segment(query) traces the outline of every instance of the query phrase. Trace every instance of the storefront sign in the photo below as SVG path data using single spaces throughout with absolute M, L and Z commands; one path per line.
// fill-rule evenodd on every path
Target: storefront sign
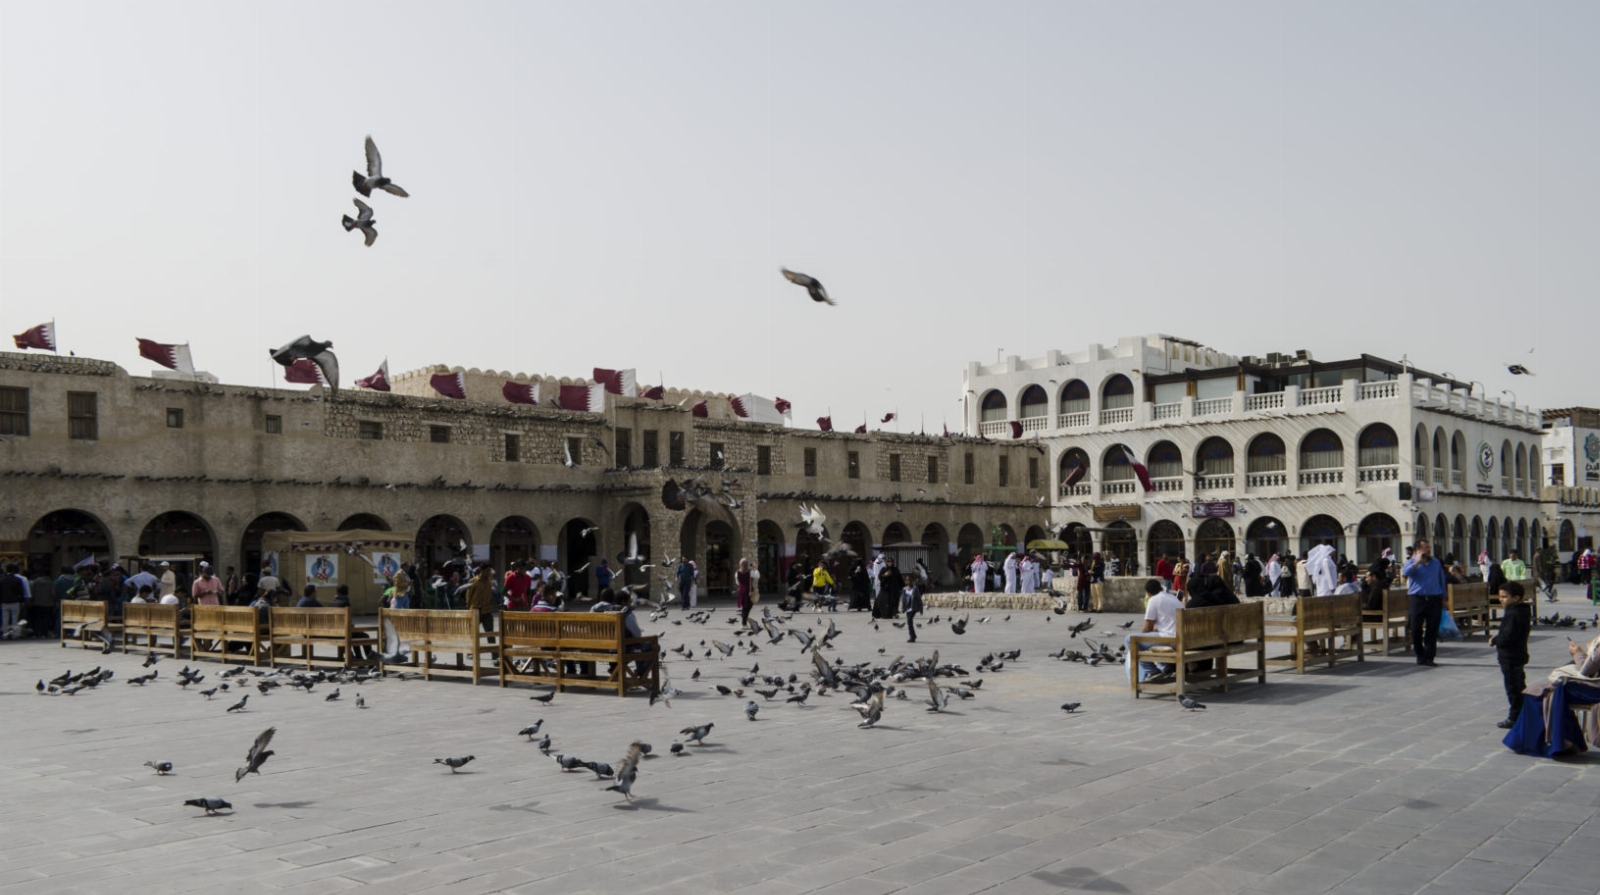
M 1231 501 L 1205 501 L 1192 503 L 1191 510 L 1191 517 L 1196 519 L 1215 518 L 1230 518 L 1235 516 L 1235 503 Z
M 1479 494 L 1493 494 L 1493 486 L 1486 484 L 1477 484 L 1476 489 Z
M 1093 520 L 1098 521 L 1139 521 L 1142 517 L 1142 505 L 1107 505 L 1093 507 Z

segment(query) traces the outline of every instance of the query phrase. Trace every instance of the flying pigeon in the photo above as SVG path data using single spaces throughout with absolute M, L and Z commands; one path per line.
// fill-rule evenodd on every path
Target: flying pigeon
M 276 350 L 268 350 L 272 359 L 284 367 L 292 366 L 297 359 L 308 359 L 317 365 L 331 390 L 337 392 L 339 375 L 337 359 L 331 351 L 332 342 L 318 342 L 308 335 L 303 335 Z
M 370 197 L 373 189 L 380 189 L 400 197 L 408 197 L 408 193 L 389 178 L 382 175 L 382 158 L 370 135 L 365 138 L 365 151 L 368 176 L 364 177 L 357 171 L 352 173 L 354 187 L 362 196 Z
M 645 745 L 637 741 L 631 744 L 627 754 L 614 772 L 615 783 L 605 791 L 615 791 L 624 795 L 627 800 L 631 802 L 631 787 L 637 778 L 638 766 L 643 756 L 648 750 Z
M 365 238 L 365 245 L 369 247 L 373 245 L 378 235 L 375 226 L 375 221 L 371 207 L 365 204 L 359 199 L 352 199 L 353 202 L 358 209 L 358 216 L 354 218 L 344 214 L 341 221 L 344 228 L 347 232 L 357 229 L 361 230 Z
M 948 704 L 948 694 L 933 681 L 930 677 L 927 682 L 930 693 L 929 706 L 928 711 L 934 713 L 942 713 Z
M 236 770 L 236 783 L 248 774 L 254 773 L 259 775 L 259 769 L 268 757 L 272 756 L 275 752 L 266 748 L 275 734 L 276 728 L 270 727 L 258 735 L 247 755 L 247 765 Z
M 959 620 L 953 621 L 951 627 L 954 634 L 961 635 L 965 635 L 966 627 L 970 618 L 970 614 L 966 614 Z
M 1507 371 L 1513 375 L 1526 375 L 1530 376 L 1535 375 L 1526 366 L 1519 364 L 1508 364 Z
M 805 274 L 794 272 L 784 268 L 780 268 L 782 275 L 792 283 L 806 288 L 812 300 L 819 303 L 824 303 L 832 306 L 837 304 L 827 293 L 823 285 L 818 280 Z
M 858 707 L 857 709 L 863 720 L 858 724 L 858 728 L 873 728 L 881 719 L 884 709 L 884 690 L 879 690 L 873 696 L 871 700 L 866 703 L 864 707 Z
M 379 657 L 380 664 L 409 664 L 411 648 L 409 643 L 400 639 L 392 619 L 385 617 L 382 622 L 383 646 L 386 651 L 381 653 Z
M 221 810 L 231 810 L 233 806 L 228 802 L 220 798 L 201 798 L 185 800 L 184 805 L 203 808 L 207 816 L 211 816 Z
M 685 736 L 689 742 L 699 745 L 704 745 L 704 740 L 714 726 L 714 722 L 708 722 L 704 725 L 687 727 L 681 730 L 680 734 Z
M 146 761 L 145 766 L 153 769 L 159 775 L 163 776 L 169 774 L 173 769 L 173 763 L 164 761 Z
M 439 764 L 443 764 L 449 767 L 452 774 L 455 774 L 459 768 L 474 760 L 475 756 L 469 755 L 464 757 L 435 759 L 434 763 Z

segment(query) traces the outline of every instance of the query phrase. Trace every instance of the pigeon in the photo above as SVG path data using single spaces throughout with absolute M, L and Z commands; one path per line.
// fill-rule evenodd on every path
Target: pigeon
M 960 635 L 965 635 L 966 627 L 970 618 L 970 614 L 964 615 L 962 619 L 953 622 L 951 626 L 953 633 Z
M 603 779 L 615 776 L 615 770 L 608 763 L 591 761 L 584 763 L 584 766 L 597 774 L 597 779 Z
M 228 802 L 220 798 L 211 798 L 204 797 L 186 800 L 183 805 L 203 808 L 207 816 L 213 816 L 217 811 L 226 810 L 231 810 L 233 806 Z
M 1507 371 L 1513 375 L 1534 375 L 1526 366 L 1519 364 L 1507 364 Z
M 1079 634 L 1085 632 L 1094 627 L 1094 621 L 1092 617 L 1070 627 L 1069 632 L 1069 637 L 1075 638 Z
M 40 695 L 45 695 L 47 688 L 43 679 L 40 679 L 36 685 L 36 692 Z
M 411 647 L 409 643 L 400 639 L 392 619 L 384 618 L 382 622 L 382 644 L 385 651 L 379 654 L 379 664 L 407 664 L 410 660 Z
M 359 199 L 352 200 L 358 210 L 358 215 L 355 219 L 347 215 L 343 215 L 341 221 L 343 228 L 348 232 L 359 228 L 364 236 L 366 246 L 371 247 L 379 235 L 375 228 L 375 219 L 371 208 Z
M 614 791 L 623 794 L 626 799 L 631 802 L 631 787 L 637 778 L 638 766 L 641 760 L 648 750 L 645 744 L 635 741 L 630 747 L 627 754 L 614 772 L 615 784 L 607 787 L 606 791 Z
M 551 736 L 546 732 L 538 742 L 537 745 L 541 752 L 548 755 L 551 747 Z
M 142 667 L 148 668 L 154 665 L 159 661 L 160 657 L 158 654 L 150 653 L 142 664 Z M 185 670 L 187 671 L 187 666 Z
M 730 657 L 734 651 L 734 647 L 726 644 L 719 641 L 713 640 L 713 646 L 723 654 L 724 658 Z
M 1185 710 L 1192 711 L 1203 711 L 1207 709 L 1206 705 L 1191 697 L 1179 694 L 1179 703 Z
M 1082 704 L 1079 702 L 1068 702 L 1061 705 L 1061 710 L 1062 710 L 1068 713 L 1075 713 Z
M 337 392 L 339 379 L 339 373 L 337 359 L 331 351 L 332 342 L 317 342 L 309 335 L 303 335 L 276 350 L 269 350 L 269 354 L 275 362 L 285 367 L 292 366 L 297 359 L 309 359 L 318 367 L 332 391 Z
M 538 695 L 530 697 L 530 699 L 546 704 L 551 704 L 556 691 L 552 689 L 550 692 L 543 695 Z
M 408 197 L 408 193 L 389 178 L 383 175 L 381 156 L 370 134 L 365 140 L 365 149 L 367 174 L 364 178 L 359 171 L 353 171 L 352 175 L 354 188 L 363 196 L 370 197 L 373 189 L 380 189 L 400 197 Z
M 332 701 L 336 701 L 340 695 L 340 691 L 337 687 L 333 692 L 325 697 L 325 701 L 331 702 Z M 308 688 L 307 687 L 309 693 L 309 686 Z
M 755 721 L 760 707 L 755 701 L 749 701 L 744 708 L 744 712 L 748 720 Z
M 238 702 L 229 707 L 226 711 L 228 713 L 238 712 L 244 710 L 250 694 L 245 694 Z
M 434 763 L 439 764 L 443 764 L 449 767 L 452 774 L 455 774 L 459 768 L 464 766 L 476 757 L 472 755 L 458 758 L 435 758 Z
M 673 742 L 669 748 L 669 753 L 676 757 L 677 756 L 681 756 L 684 752 L 684 748 L 682 742 Z
M 268 757 L 276 753 L 265 748 L 271 741 L 275 734 L 276 728 L 270 727 L 258 735 L 247 755 L 247 765 L 236 770 L 235 783 L 240 782 L 245 775 L 253 773 L 259 775 L 259 769 Z
M 575 756 L 567 756 L 563 754 L 556 754 L 554 758 L 563 771 L 573 771 L 587 766 L 585 762 Z
M 174 767 L 172 762 L 162 761 L 146 761 L 145 766 L 153 769 L 159 775 L 164 776 L 170 773 Z
M 1130 629 L 1135 624 L 1137 620 L 1131 620 L 1118 626 L 1122 629 L 1126 630 Z
M 680 734 L 686 737 L 688 741 L 696 745 L 704 745 L 704 740 L 709 734 L 711 730 L 714 726 L 714 722 L 708 722 L 704 725 L 687 727 L 681 730 Z
M 832 306 L 837 304 L 827 293 L 821 282 L 805 274 L 791 271 L 785 268 L 780 268 L 782 275 L 790 282 L 807 289 L 809 295 L 813 301 L 827 304 Z
M 358 709 L 364 709 L 367 707 L 363 696 L 358 691 L 355 703 Z
M 930 693 L 929 706 L 928 711 L 934 713 L 942 713 L 948 704 L 948 695 L 937 685 L 933 679 L 929 678 L 927 682 Z
M 884 690 L 878 690 L 864 706 L 858 705 L 857 709 L 863 720 L 858 724 L 858 728 L 873 728 L 881 718 L 884 710 Z
M 538 734 L 544 720 L 541 718 L 533 724 L 526 727 L 519 731 L 517 735 L 524 735 L 531 743 L 533 736 Z

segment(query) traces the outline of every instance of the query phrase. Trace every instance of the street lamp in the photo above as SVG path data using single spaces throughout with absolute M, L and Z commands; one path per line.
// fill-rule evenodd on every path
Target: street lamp
M 1507 389 L 1503 389 L 1501 393 L 1503 395 L 1510 395 L 1513 404 L 1517 404 L 1517 398 L 1515 392 L 1511 390 Z

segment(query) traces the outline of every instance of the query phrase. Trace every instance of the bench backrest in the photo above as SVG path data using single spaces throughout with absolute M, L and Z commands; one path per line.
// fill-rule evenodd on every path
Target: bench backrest
M 624 629 L 619 615 L 611 613 L 565 613 L 511 612 L 501 612 L 502 639 L 507 646 L 542 644 L 558 644 L 565 647 L 595 649 L 615 649 L 621 646 Z
M 1203 649 L 1239 641 L 1259 639 L 1263 636 L 1265 623 L 1264 602 L 1255 601 L 1244 603 L 1186 609 L 1177 614 L 1177 636 L 1180 649 Z
M 270 611 L 272 635 L 284 634 L 294 636 L 323 637 L 332 638 L 349 637 L 352 624 L 349 607 L 294 608 L 290 607 L 272 607 Z
M 60 602 L 60 614 L 63 623 L 93 621 L 105 621 L 107 612 L 107 605 L 104 601 L 92 600 L 65 600 Z
M 178 623 L 179 606 L 173 605 L 126 603 L 123 608 L 123 621 L 125 628 L 174 628 Z
M 1489 605 L 1489 597 L 1487 584 L 1482 582 L 1449 585 L 1447 591 L 1447 605 L 1453 611 L 1465 611 L 1477 609 L 1486 609 Z
M 1384 591 L 1382 612 L 1384 620 L 1406 620 L 1409 616 L 1409 597 L 1405 587 L 1389 588 Z
M 393 624 L 397 637 L 404 641 L 430 642 L 447 641 L 463 643 L 476 642 L 479 635 L 479 615 L 476 610 L 386 609 L 380 609 L 380 621 L 385 619 Z
M 196 634 L 208 633 L 254 635 L 258 628 L 257 610 L 248 606 L 225 606 L 195 605 L 191 611 L 191 627 Z
M 1301 598 L 1298 602 L 1297 616 L 1304 628 L 1328 628 L 1347 627 L 1360 624 L 1362 619 L 1361 594 L 1336 595 Z

